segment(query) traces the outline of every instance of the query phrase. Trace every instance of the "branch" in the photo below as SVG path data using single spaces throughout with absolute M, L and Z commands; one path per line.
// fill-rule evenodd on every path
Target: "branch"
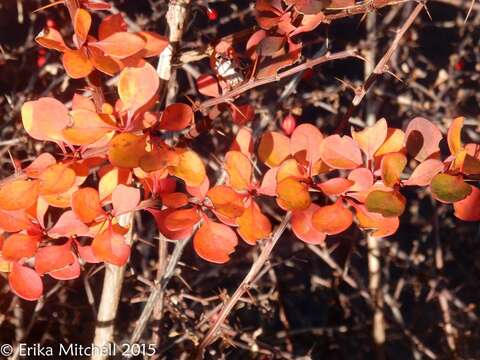
M 303 63 L 281 72 L 275 75 L 259 79 L 253 79 L 241 85 L 219 97 L 207 100 L 201 103 L 197 108 L 201 111 L 205 110 L 211 107 L 223 103 L 231 102 L 243 93 L 254 88 L 280 80 L 320 64 L 330 61 L 351 57 L 355 57 L 360 58 L 354 50 L 346 50 L 335 53 L 327 53 L 326 55 L 313 59 L 308 60 Z
M 130 344 L 136 343 L 140 338 L 157 303 L 168 284 L 179 261 L 185 247 L 189 240 L 188 238 L 184 240 L 179 240 L 175 242 L 175 247 L 173 251 L 169 262 L 161 281 L 157 282 L 150 295 L 141 314 L 130 340 Z
M 400 40 L 411 26 L 424 7 L 424 3 L 418 3 L 417 5 L 400 29 L 396 33 L 396 35 L 392 43 L 387 51 L 380 60 L 362 86 L 358 89 L 350 107 L 340 121 L 336 131 L 338 133 L 342 133 L 344 130 L 352 114 L 359 105 L 371 87 L 378 77 L 388 70 L 388 64 L 392 56 L 397 49 L 400 43 Z
M 215 339 L 219 329 L 239 300 L 251 287 L 259 278 L 257 276 L 262 269 L 265 263 L 268 259 L 274 247 L 286 228 L 291 218 L 291 213 L 288 212 L 271 237 L 267 239 L 266 245 L 262 250 L 259 256 L 252 265 L 249 271 L 232 296 L 224 306 L 218 315 L 214 324 L 210 329 L 202 341 L 197 350 L 196 359 L 202 359 L 204 351 L 208 345 L 210 345 Z

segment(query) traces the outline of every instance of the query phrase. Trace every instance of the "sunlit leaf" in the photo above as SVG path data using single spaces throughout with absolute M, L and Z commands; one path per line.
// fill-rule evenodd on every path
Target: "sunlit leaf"
M 461 176 L 458 176 L 446 174 L 437 174 L 432 180 L 430 186 L 433 195 L 437 199 L 441 201 L 449 203 L 453 203 L 464 199 L 471 194 L 472 190 L 472 186 L 466 183 Z
M 164 223 L 165 227 L 170 231 L 181 231 L 186 229 L 190 229 L 200 221 L 200 216 L 196 208 L 189 208 L 187 209 L 182 209 L 173 211 L 166 216 Z
M 314 125 L 308 124 L 301 124 L 295 128 L 290 139 L 290 151 L 292 155 L 296 158 L 301 158 L 312 164 L 320 159 L 320 145 L 323 139 L 322 133 Z
M 62 36 L 59 31 L 53 28 L 46 27 L 35 37 L 35 41 L 40 44 L 40 45 L 49 49 L 53 49 L 62 52 L 66 51 L 68 49 L 66 45 Z
M 90 61 L 85 51 L 82 47 L 81 49 L 70 50 L 66 50 L 63 55 L 62 62 L 65 69 L 67 73 L 70 77 L 74 79 L 78 79 L 86 77 L 94 70 L 94 66 Z
M 430 121 L 421 117 L 417 117 L 410 121 L 407 127 L 405 135 L 406 141 L 406 147 L 409 154 L 419 161 L 423 161 L 432 155 L 440 151 L 439 144 L 443 136 L 437 126 Z
M 466 221 L 480 221 L 480 191 L 477 187 L 473 186 L 471 187 L 472 191 L 464 200 L 458 201 L 453 204 L 455 211 L 455 216 L 460 219 Z
M 176 166 L 171 167 L 171 174 L 185 181 L 188 186 L 198 186 L 202 184 L 206 176 L 206 172 L 205 167 L 200 157 L 194 151 L 187 149 L 183 149 L 177 148 L 176 150 L 179 155 L 179 160 Z
M 168 38 L 160 35 L 154 32 L 146 31 L 141 31 L 136 34 L 141 36 L 146 42 L 145 46 L 142 53 L 142 56 L 148 58 L 146 57 L 158 56 L 168 45 Z
M 385 217 L 378 213 L 369 212 L 364 205 L 354 204 L 355 209 L 359 227 L 365 230 L 372 230 L 372 236 L 380 238 L 389 236 L 395 233 L 399 226 L 399 217 Z
M 71 250 L 71 245 L 70 241 L 69 241 L 62 245 L 51 245 L 43 247 L 38 249 L 35 258 L 35 270 L 41 275 L 56 270 L 62 269 L 71 264 L 75 261 L 75 257 Z
M 402 130 L 394 128 L 388 128 L 387 133 L 386 139 L 377 151 L 375 152 L 375 156 L 377 157 L 393 152 L 400 152 L 404 148 L 405 138 L 405 134 Z
M 76 176 L 75 172 L 71 168 L 64 164 L 54 164 L 47 168 L 44 172 L 40 174 L 39 178 L 40 182 L 39 187 L 39 193 L 42 195 L 53 195 L 60 194 L 66 192 L 74 185 Z
M 355 169 L 363 163 L 360 149 L 355 141 L 351 138 L 347 136 L 340 137 L 339 135 L 330 135 L 321 142 L 320 149 L 320 155 L 322 160 L 331 167 L 337 169 Z
M 92 243 L 92 247 L 93 253 L 97 259 L 114 265 L 121 266 L 126 263 L 130 255 L 130 247 L 126 243 L 123 235 L 113 230 L 113 226 L 108 226 L 105 230 L 98 234 L 94 239 Z
M 247 127 L 241 127 L 238 131 L 232 144 L 229 150 L 240 151 L 248 157 L 253 153 L 253 145 L 252 130 Z
M 339 177 L 337 178 L 333 178 L 321 183 L 317 185 L 326 195 L 333 196 L 337 196 L 344 193 L 352 187 L 355 183 L 354 181 Z
M 40 240 L 38 236 L 32 236 L 25 234 L 20 233 L 16 233 L 11 235 L 5 239 L 1 252 L 4 259 L 12 261 L 18 261 L 24 258 L 29 258 L 35 255 L 38 246 L 39 240 Z
M 458 154 L 456 153 L 463 148 L 462 142 L 461 139 L 461 132 L 463 125 L 464 121 L 464 117 L 458 117 L 453 121 L 449 128 L 447 138 L 449 149 L 452 155 Z
M 52 278 L 59 280 L 72 280 L 77 278 L 80 276 L 81 270 L 79 262 L 76 256 L 74 256 L 74 262 L 71 264 L 61 269 L 55 270 L 48 273 Z
M 70 210 L 63 213 L 60 217 L 55 225 L 48 231 L 48 235 L 52 238 L 68 237 L 77 236 L 89 236 L 89 230 L 88 226 L 83 223 L 73 211 Z
M 98 36 L 100 40 L 102 40 L 118 32 L 126 32 L 128 28 L 127 29 L 127 24 L 121 14 L 119 13 L 115 14 L 109 15 L 103 18 L 99 26 L 98 32 Z
M 387 154 L 382 157 L 381 166 L 381 173 L 382 179 L 384 183 L 387 187 L 394 187 L 400 180 L 401 175 L 407 163 L 407 157 L 402 153 L 396 152 L 398 153 L 391 153 Z
M 406 201 L 405 197 L 398 192 L 394 191 L 373 190 L 367 195 L 365 204 L 368 211 L 375 213 L 379 213 L 385 217 L 397 217 L 403 214 L 405 207 Z
M 238 224 L 238 232 L 242 239 L 249 244 L 254 245 L 259 240 L 268 237 L 272 229 L 271 224 L 268 218 L 264 215 L 256 202 L 252 200 L 241 216 L 236 219 L 236 223 Z
M 114 190 L 112 194 L 112 203 L 115 216 L 116 215 L 124 214 L 133 211 L 140 201 L 141 197 L 140 190 L 132 187 L 121 184 L 119 184 Z
M 194 114 L 192 109 L 189 105 L 181 103 L 175 103 L 166 107 L 162 114 L 160 121 L 159 128 L 170 131 L 180 131 L 184 129 L 190 125 L 194 120 Z
M 434 159 L 427 159 L 416 167 L 412 173 L 409 179 L 403 182 L 404 185 L 408 185 L 425 186 L 430 184 L 434 176 L 443 171 L 445 165 L 440 160 Z
M 172 192 L 174 193 L 169 193 L 161 194 L 161 196 L 162 204 L 166 207 L 176 209 L 176 208 L 180 208 L 187 205 L 189 202 L 188 198 L 186 194 L 181 192 Z
M 148 63 L 145 63 L 142 67 L 134 68 L 127 68 L 123 69 L 119 76 L 118 89 L 119 96 L 125 108 L 129 109 L 131 112 L 135 112 L 154 99 L 157 93 L 159 85 L 159 79 L 155 69 Z
M 236 190 L 243 191 L 248 189 L 251 181 L 252 173 L 252 166 L 248 157 L 242 153 L 238 151 L 230 151 L 226 153 L 224 166 L 226 173 L 227 171 L 229 184 Z
M 24 210 L 8 211 L 0 210 L 0 230 L 11 233 L 16 232 L 27 229 L 31 226 L 31 222 L 28 217 L 27 212 Z
M 64 104 L 53 98 L 44 97 L 34 101 L 29 101 L 23 104 L 21 111 L 23 125 L 27 133 L 34 139 L 48 141 L 58 141 L 63 139 L 63 130 L 70 122 L 68 111 Z
M 130 133 L 119 133 L 110 141 L 108 152 L 109 161 L 115 166 L 126 168 L 134 168 L 139 166 L 140 160 L 146 152 L 145 148 L 146 146 L 146 137 L 143 135 L 137 135 Z
M 205 260 L 215 263 L 225 263 L 230 259 L 229 255 L 234 252 L 234 250 L 238 243 L 237 235 L 235 233 L 231 228 L 225 225 L 208 220 L 206 220 L 195 234 L 193 241 L 194 249 L 199 256 Z
M 312 203 L 307 209 L 299 211 L 295 211 L 292 213 L 291 224 L 293 233 L 301 240 L 307 243 L 314 244 L 320 244 L 324 243 L 326 237 L 325 233 L 317 231 L 315 227 L 312 224 L 312 216 L 320 208 L 317 204 Z
M 366 128 L 361 131 L 357 132 L 352 128 L 351 133 L 353 138 L 358 144 L 362 151 L 366 154 L 369 159 L 372 159 L 374 155 L 382 145 L 385 141 L 387 137 L 387 133 L 388 129 L 386 120 L 383 118 L 378 121 L 372 126 Z
M 353 216 L 350 210 L 345 207 L 341 199 L 338 199 L 334 204 L 321 207 L 314 212 L 312 216 L 312 223 L 315 229 L 319 232 L 324 233 L 328 235 L 334 235 L 342 232 L 349 228 L 353 221 Z
M 167 148 L 163 148 L 155 147 L 152 151 L 145 153 L 140 160 L 140 166 L 145 172 L 149 172 L 166 169 L 169 166 L 177 166 L 179 162 L 180 158 L 178 154 L 174 151 Z
M 43 284 L 41 279 L 39 275 L 32 269 L 14 262 L 12 265 L 10 274 L 9 275 L 9 285 L 12 291 L 18 296 L 26 300 L 33 301 L 38 300 L 42 296 L 43 290 Z
M 39 193 L 39 182 L 35 180 L 32 181 L 19 179 L 8 182 L 0 187 L 0 209 L 12 211 L 30 208 L 37 200 Z
M 107 133 L 115 129 L 114 124 L 110 124 L 103 120 L 100 115 L 93 111 L 83 109 L 71 110 L 72 124 L 63 130 L 63 136 L 67 142 L 73 145 L 84 145 L 91 144 L 99 140 Z
M 145 47 L 146 41 L 142 37 L 132 33 L 124 32 L 115 32 L 109 36 L 97 42 L 90 42 L 89 45 L 100 49 L 107 55 L 119 59 L 123 59 L 133 55 L 137 53 Z
M 244 196 L 236 192 L 231 188 L 225 185 L 218 185 L 213 187 L 207 192 L 206 196 L 210 199 L 213 204 L 215 210 L 222 215 L 228 218 L 235 218 L 242 215 L 245 210 L 244 200 Z
M 88 35 L 92 22 L 91 16 L 88 11 L 79 7 L 75 13 L 73 24 L 75 34 L 78 41 L 78 45 L 81 46 L 84 44 L 87 39 Z
M 258 155 L 260 160 L 268 166 L 271 167 L 277 166 L 290 155 L 290 142 L 289 138 L 282 134 L 278 132 L 268 132 L 262 135 L 258 149 Z
M 193 227 L 187 227 L 177 231 L 172 231 L 167 228 L 165 222 L 167 217 L 171 214 L 177 210 L 173 209 L 167 209 L 163 210 L 147 209 L 153 215 L 158 228 L 159 232 L 167 238 L 173 240 L 177 240 L 189 238 L 193 232 Z
M 304 210 L 308 208 L 311 204 L 311 200 L 307 185 L 296 180 L 292 178 L 287 178 L 278 183 L 276 190 L 278 197 L 277 199 L 278 203 L 282 208 L 290 210 Z

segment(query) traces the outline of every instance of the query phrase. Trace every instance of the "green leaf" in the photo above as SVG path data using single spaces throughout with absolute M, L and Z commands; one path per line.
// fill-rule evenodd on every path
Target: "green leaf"
M 400 216 L 404 212 L 405 208 L 406 201 L 405 197 L 396 191 L 390 191 L 374 190 L 368 194 L 365 204 L 369 212 L 379 213 L 386 217 L 393 217 Z
M 463 200 L 472 192 L 471 186 L 464 182 L 463 177 L 446 174 L 437 174 L 432 180 L 431 185 L 430 183 L 431 190 L 435 198 L 441 201 L 451 203 Z

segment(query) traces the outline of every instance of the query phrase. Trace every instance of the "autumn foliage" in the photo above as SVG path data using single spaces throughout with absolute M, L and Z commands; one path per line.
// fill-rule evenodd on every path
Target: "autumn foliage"
M 232 117 L 239 126 L 235 139 L 221 161 L 225 175 L 222 179 L 208 178 L 205 159 L 188 146 L 187 135 L 203 117 L 196 104 L 174 103 L 160 110 L 156 108 L 160 83 L 155 69 L 146 59 L 160 54 L 168 45 L 166 38 L 151 32 L 130 32 L 120 14 L 103 18 L 96 32 L 92 31 L 92 10 L 108 8 L 85 1 L 73 16 L 74 34 L 69 46 L 57 30 L 47 27 L 35 38 L 41 46 L 63 53 L 63 66 L 71 78 L 87 78 L 97 71 L 107 75 L 118 75 L 116 100 L 99 104 L 80 92 L 76 93 L 69 106 L 49 96 L 25 102 L 21 110 L 23 127 L 32 139 L 57 144 L 58 154 L 42 153 L 27 166 L 19 168 L 0 184 L 0 229 L 4 232 L 0 242 L 0 271 L 8 274 L 11 291 L 27 300 L 36 300 L 43 295 L 43 276 L 63 280 L 79 278 L 83 264 L 103 262 L 121 266 L 128 261 L 132 247 L 124 238 L 129 229 L 120 225 L 119 217 L 132 212 L 143 211 L 153 216 L 159 232 L 169 239 L 178 240 L 193 237 L 193 247 L 198 256 L 213 263 L 226 263 L 233 255 L 240 240 L 252 246 L 272 234 L 271 216 L 265 213 L 262 205 L 267 198 L 275 198 L 279 214 L 292 211 L 291 228 L 298 239 L 311 244 L 322 244 L 328 236 L 339 234 L 354 226 L 382 238 L 397 232 L 402 214 L 409 209 L 403 189 L 416 186 L 425 187 L 434 199 L 453 206 L 455 217 L 465 221 L 480 221 L 480 190 L 468 182 L 480 176 L 480 144 L 462 143 L 463 118 L 454 118 L 445 137 L 435 123 L 420 117 L 412 119 L 404 129 L 390 128 L 386 119 L 380 119 L 371 127 L 351 130 L 349 134 L 329 134 L 308 123 L 297 125 L 293 116 L 283 123 L 283 131 L 269 131 L 254 137 L 248 124 L 254 115 L 251 106 L 231 106 Z M 270 75 L 298 61 L 302 45 L 293 36 L 312 30 L 323 21 L 325 15 L 314 1 L 258 1 L 256 6 L 259 29 L 248 38 L 245 51 L 252 60 L 260 58 L 259 78 Z M 218 96 L 232 88 L 231 78 L 219 72 L 222 65 L 213 60 L 211 65 L 215 75 L 202 77 L 197 83 L 203 95 Z M 442 158 L 439 144 L 446 140 L 449 156 Z M 233 49 L 220 43 L 216 50 L 230 55 Z M 282 57 L 274 66 L 267 62 L 273 57 Z M 337 1 L 342 6 L 349 6 L 350 1 Z

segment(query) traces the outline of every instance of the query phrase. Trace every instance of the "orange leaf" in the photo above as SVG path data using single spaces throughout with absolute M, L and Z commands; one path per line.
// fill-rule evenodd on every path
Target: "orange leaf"
M 39 193 L 39 182 L 35 180 L 31 181 L 25 180 L 13 180 L 3 185 L 0 189 L 0 209 L 7 210 L 20 210 L 29 208 L 36 203 Z
M 159 232 L 167 238 L 173 240 L 177 240 L 189 238 L 193 232 L 193 227 L 189 227 L 176 231 L 172 231 L 167 228 L 165 222 L 167 217 L 172 213 L 176 211 L 175 209 L 167 209 L 163 210 L 147 209 L 153 215 L 158 228 Z
M 255 115 L 255 110 L 253 106 L 249 104 L 245 104 L 243 105 L 234 106 L 232 104 L 229 109 L 232 115 L 233 122 L 238 125 L 243 126 L 241 125 L 245 125 L 253 120 Z
M 10 211 L 6 211 L 0 210 L 0 230 L 11 233 L 20 231 L 28 229 L 32 224 L 28 217 L 27 212 L 24 210 Z
M 77 237 L 90 235 L 90 230 L 88 226 L 84 224 L 72 210 L 68 210 L 62 214 L 56 223 L 48 232 L 48 236 L 55 239 L 63 237 L 71 238 L 73 236 L 77 236 Z
M 79 188 L 77 186 L 73 186 L 66 192 L 60 194 L 48 195 L 44 195 L 39 199 L 41 199 L 45 200 L 48 204 L 54 207 L 61 208 L 66 208 L 70 207 L 71 202 L 71 198 L 72 194 Z
M 290 139 L 290 153 L 298 159 L 304 159 L 311 164 L 317 162 L 320 158 L 320 145 L 323 139 L 322 133 L 314 125 L 308 124 L 301 124 L 295 128 Z
M 458 201 L 453 204 L 455 211 L 455 216 L 460 219 L 466 221 L 480 221 L 480 191 L 476 186 L 471 186 L 472 190 L 470 194 L 464 199 L 460 201 Z
M 161 194 L 162 204 L 167 207 L 170 208 L 177 209 L 175 208 L 180 208 L 187 205 L 189 202 L 187 195 L 183 193 L 179 192 L 173 192 L 175 193 L 171 193 Z
M 31 164 L 24 169 L 25 173 L 30 177 L 34 178 L 38 178 L 41 174 L 43 172 L 50 166 L 56 164 L 56 159 L 49 153 L 42 153 L 36 158 L 34 160 Z
M 83 48 L 76 50 L 69 50 L 65 51 L 62 60 L 63 65 L 67 73 L 70 77 L 74 79 L 78 79 L 86 77 L 94 70 L 94 66 L 93 66 Z
M 277 166 L 290 155 L 290 142 L 289 138 L 282 134 L 277 132 L 268 132 L 262 135 L 258 149 L 258 153 L 259 159 L 269 167 L 273 167 Z
M 197 78 L 196 83 L 200 94 L 211 97 L 216 97 L 220 96 L 220 89 L 218 81 L 216 77 L 212 75 L 206 75 L 204 74 Z
M 423 161 L 432 155 L 440 151 L 439 143 L 442 139 L 442 135 L 438 127 L 428 120 L 420 117 L 415 118 L 408 124 L 405 135 L 406 139 L 406 147 L 409 154 L 419 161 Z
M 161 117 L 160 121 L 159 128 L 170 131 L 180 131 L 186 128 L 193 122 L 194 118 L 194 114 L 192 109 L 189 105 L 181 103 L 175 103 L 166 107 Z
M 448 203 L 454 203 L 460 201 L 464 199 L 471 194 L 472 190 L 472 186 L 466 183 L 461 176 L 457 176 L 446 174 L 437 174 L 432 180 L 430 186 L 433 196 L 438 200 Z
M 71 203 L 72 209 L 81 221 L 87 224 L 95 220 L 95 218 L 103 213 L 100 203 L 100 199 L 98 191 L 95 189 L 90 187 L 86 187 L 78 190 L 72 194 Z
M 52 271 L 61 269 L 73 263 L 75 259 L 75 257 L 71 250 L 71 245 L 70 241 L 69 241 L 62 245 L 52 245 L 40 248 L 38 250 L 35 257 L 35 270 L 41 275 Z
M 387 137 L 387 133 L 388 129 L 386 120 L 383 118 L 372 126 L 368 127 L 361 131 L 355 132 L 353 128 L 351 130 L 352 137 L 358 144 L 362 151 L 366 154 L 368 159 L 372 159 L 374 155 L 379 149 L 385 141 Z
M 118 59 L 122 59 L 126 58 L 135 54 L 144 48 L 147 42 L 140 36 L 136 35 L 132 33 L 124 32 L 116 32 L 111 35 L 99 41 L 95 42 L 89 42 L 89 46 L 97 47 L 101 50 L 107 55 Z
M 277 201 L 280 206 L 285 209 L 292 210 L 304 210 L 308 208 L 311 204 L 311 200 L 307 185 L 298 181 L 293 178 L 287 178 L 278 183 L 276 191 L 278 196 Z
M 441 172 L 444 168 L 444 164 L 440 160 L 432 159 L 427 159 L 416 167 L 412 173 L 409 179 L 403 182 L 404 185 L 410 185 L 425 186 L 430 184 L 434 176 Z
M 78 41 L 78 46 L 80 47 L 84 44 L 87 39 L 90 29 L 92 22 L 91 14 L 87 11 L 79 7 L 76 12 L 74 18 L 73 24 L 76 37 Z
M 149 172 L 166 169 L 169 166 L 177 166 L 180 158 L 176 152 L 166 148 L 161 148 L 155 147 L 152 151 L 148 152 L 140 158 L 140 162 L 139 166 L 146 172 Z
M 321 207 L 314 212 L 312 216 L 312 223 L 314 227 L 317 231 L 322 232 L 328 235 L 334 235 L 343 232 L 349 228 L 353 221 L 353 216 L 350 210 L 347 209 L 343 204 L 342 200 L 338 199 L 334 204 Z
M 331 135 L 323 140 L 320 147 L 320 154 L 323 161 L 332 168 L 339 169 L 355 169 L 363 163 L 360 149 L 355 141 L 351 138 L 347 136 L 340 137 L 339 135 Z
M 118 89 L 119 96 L 125 108 L 129 109 L 133 113 L 151 101 L 156 96 L 159 85 L 159 79 L 155 69 L 149 64 L 149 63 L 145 63 L 142 67 L 134 68 L 127 68 L 123 69 L 119 76 Z
M 210 183 L 208 178 L 206 175 L 204 180 L 200 186 L 186 186 L 186 189 L 189 194 L 195 197 L 199 200 L 203 201 L 210 187 Z
M 9 275 L 9 285 L 11 289 L 15 294 L 23 299 L 27 300 L 32 301 L 38 300 L 42 295 L 43 291 L 43 284 L 41 279 L 39 275 L 32 269 L 14 262 L 12 265 L 11 271 Z
M 40 44 L 40 45 L 49 49 L 53 49 L 62 52 L 66 51 L 68 49 L 64 41 L 62 36 L 59 31 L 53 28 L 49 28 L 45 28 L 35 37 L 35 41 Z
M 315 227 L 312 224 L 312 216 L 320 208 L 317 204 L 312 203 L 307 209 L 299 211 L 295 211 L 292 213 L 291 224 L 292 230 L 295 235 L 301 240 L 307 243 L 314 244 L 320 244 L 324 243 L 326 237 L 325 233 L 317 231 Z
M 115 166 L 126 168 L 134 168 L 139 166 L 140 160 L 146 152 L 145 148 L 146 146 L 146 137 L 143 135 L 137 135 L 130 133 L 122 133 L 114 136 L 109 145 L 108 154 L 109 161 Z
M 337 178 L 333 178 L 326 181 L 322 183 L 318 184 L 318 186 L 326 195 L 331 196 L 337 196 L 344 193 L 348 190 L 353 186 L 355 182 L 351 180 L 339 177 Z
M 386 237 L 391 235 L 395 233 L 399 226 L 399 217 L 385 217 L 380 214 L 376 213 L 368 212 L 365 206 L 361 205 L 354 204 L 356 211 L 356 216 L 358 220 L 360 228 L 367 230 L 373 229 L 372 236 L 377 237 Z
M 228 226 L 211 221 L 207 219 L 195 234 L 193 241 L 194 248 L 196 252 L 201 258 L 214 263 L 225 263 L 230 259 L 229 255 L 234 252 L 234 250 L 238 243 L 237 237 L 234 231 Z
M 387 187 L 392 187 L 398 183 L 399 183 L 401 175 L 407 163 L 407 157 L 402 153 L 396 152 L 398 153 L 390 153 L 383 156 L 381 163 L 381 173 L 382 179 L 384 183 Z
M 387 132 L 387 136 L 385 140 L 378 150 L 375 152 L 375 156 L 378 157 L 391 152 L 400 152 L 404 148 L 405 138 L 405 134 L 402 130 L 394 128 L 388 128 Z
M 49 275 L 53 278 L 57 280 L 70 280 L 78 278 L 80 275 L 81 270 L 79 262 L 77 258 L 78 257 L 74 257 L 74 262 L 71 264 L 61 269 L 56 270 L 49 272 Z
M 258 240 L 267 238 L 271 232 L 272 228 L 269 219 L 264 215 L 256 202 L 252 200 L 249 207 L 247 207 L 241 216 L 236 219 L 236 223 L 239 225 L 238 232 L 244 241 L 251 245 L 255 245 Z
M 170 231 L 181 231 L 186 229 L 190 229 L 200 221 L 200 217 L 196 208 L 191 208 L 187 209 L 176 210 L 171 212 L 165 218 L 164 224 L 166 228 Z
M 279 183 L 285 179 L 290 177 L 298 180 L 303 179 L 306 177 L 302 167 L 299 164 L 296 159 L 291 159 L 291 158 L 282 162 L 278 169 L 276 173 L 276 182 Z
M 236 190 L 240 191 L 244 191 L 248 189 L 251 181 L 252 173 L 252 166 L 248 157 L 242 153 L 238 151 L 228 151 L 225 157 L 225 169 L 228 175 L 229 184 Z
M 110 195 L 111 195 L 118 184 L 128 184 L 131 178 L 131 174 L 129 169 L 119 168 L 108 166 L 101 169 L 103 170 L 100 174 L 101 177 L 98 185 L 100 200 L 102 201 L 106 199 Z
M 14 261 L 18 261 L 24 258 L 29 258 L 35 255 L 38 246 L 39 240 L 39 236 L 31 236 L 26 234 L 16 233 L 6 238 L 3 244 L 2 251 L 2 257 L 7 260 Z
M 218 185 L 213 187 L 208 191 L 206 195 L 211 201 L 216 211 L 220 214 L 228 218 L 232 219 L 241 216 L 245 210 L 244 200 L 244 196 L 236 192 L 231 188 L 225 185 Z
M 115 231 L 112 226 L 108 226 L 108 228 L 95 236 L 91 246 L 93 253 L 97 259 L 118 266 L 123 266 L 129 259 L 131 249 L 126 243 L 123 235 Z
M 206 172 L 205 167 L 201 159 L 194 151 L 187 149 L 183 149 L 177 148 L 176 150 L 179 156 L 178 164 L 170 168 L 171 174 L 185 181 L 186 185 L 191 186 L 199 186 L 203 183 L 206 176 Z
M 112 194 L 112 199 L 113 213 L 117 216 L 121 214 L 129 213 L 134 210 L 140 201 L 141 197 L 140 190 L 132 187 L 121 184 L 119 184 L 114 190 Z
M 39 177 L 40 181 L 39 190 L 40 195 L 51 195 L 60 194 L 68 191 L 74 184 L 76 176 L 75 172 L 69 167 L 63 164 L 55 164 L 48 167 Z
M 79 109 L 71 111 L 71 117 L 73 124 L 63 130 L 63 135 L 66 141 L 73 145 L 86 145 L 91 144 L 99 140 L 107 133 L 114 130 L 115 126 L 104 121 L 100 115 L 93 111 L 82 109 Z
M 63 136 L 62 131 L 70 122 L 68 111 L 64 104 L 53 98 L 46 97 L 33 101 L 27 101 L 22 107 L 21 112 L 23 125 L 27 133 L 34 139 L 48 141 L 56 141 L 63 140 Z
M 168 38 L 160 35 L 154 32 L 145 31 L 141 31 L 136 34 L 141 36 L 146 42 L 142 55 L 146 58 L 154 56 L 158 56 L 168 45 Z
M 119 14 L 114 14 L 107 16 L 103 18 L 100 24 L 98 31 L 98 36 L 100 40 L 102 40 L 118 32 L 123 32 L 127 31 L 127 25 L 121 14 L 117 13 Z
M 123 67 L 123 66 L 120 62 L 116 61 L 110 57 L 105 55 L 102 50 L 92 47 L 87 48 L 89 59 L 94 67 L 98 70 L 108 75 L 112 76 L 119 72 Z
M 461 139 L 461 132 L 464 122 L 464 118 L 462 117 L 458 117 L 453 121 L 449 128 L 447 138 L 449 149 L 452 155 L 456 155 L 459 150 L 463 149 L 463 145 Z
M 248 157 L 252 154 L 253 150 L 253 145 L 252 132 L 251 128 L 243 127 L 238 130 L 238 131 L 232 144 L 230 150 L 240 151 Z
M 406 199 L 399 192 L 395 191 L 391 191 L 373 190 L 368 195 L 365 203 L 366 207 L 369 212 L 378 213 L 382 214 L 385 217 L 395 217 L 399 216 L 404 212 L 405 208 Z

